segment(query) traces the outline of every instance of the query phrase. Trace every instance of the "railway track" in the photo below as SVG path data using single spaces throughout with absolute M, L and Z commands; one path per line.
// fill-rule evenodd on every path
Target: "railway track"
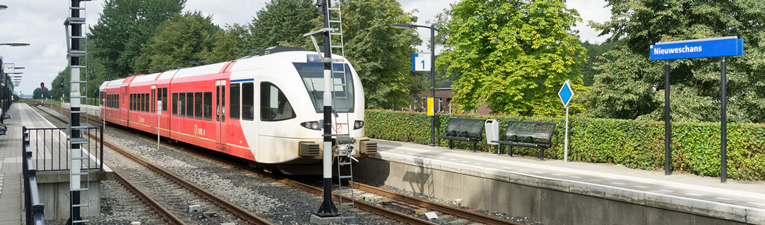
M 142 170 L 134 166 L 130 167 L 128 176 L 115 172 L 115 179 L 127 189 L 153 210 L 169 224 L 224 224 L 228 222 L 244 222 L 250 224 L 272 224 L 267 221 L 191 183 L 107 141 L 104 141 L 104 145 L 119 153 L 147 169 Z M 44 110 L 39 110 L 63 123 L 69 122 L 56 115 Z M 197 211 L 197 207 L 191 207 L 188 205 L 200 205 L 199 209 L 206 209 L 219 207 L 219 210 L 209 210 L 205 212 Z M 237 219 L 229 219 L 229 214 Z M 193 196 L 199 196 L 200 199 L 194 199 Z
M 429 212 L 434 211 L 444 214 L 463 219 L 466 224 L 474 223 L 491 224 L 506 224 L 517 225 L 522 224 L 515 222 L 489 216 L 441 204 L 431 202 L 417 198 L 368 185 L 360 183 L 355 183 L 352 185 L 357 191 L 378 196 L 384 199 L 379 199 L 375 202 L 386 202 L 381 205 L 374 202 L 367 202 L 361 199 L 355 199 L 355 207 L 359 209 L 367 211 L 407 224 L 439 224 L 415 217 L 419 214 L 419 210 L 413 210 L 411 207 L 425 209 Z M 283 184 L 318 195 L 323 195 L 323 189 L 301 182 L 267 173 L 236 162 L 211 156 L 193 151 L 186 151 L 199 157 L 225 164 L 269 178 Z M 340 198 L 344 198 L 343 202 L 350 202 L 350 197 L 333 193 L 333 200 L 340 201 Z M 95 124 L 100 124 L 102 121 L 92 116 L 88 118 Z M 401 213 L 398 211 L 412 211 L 409 213 Z M 105 143 L 106 146 L 113 147 L 109 145 Z M 362 194 L 357 194 L 357 196 L 362 196 Z M 152 141 L 145 137 L 148 141 Z

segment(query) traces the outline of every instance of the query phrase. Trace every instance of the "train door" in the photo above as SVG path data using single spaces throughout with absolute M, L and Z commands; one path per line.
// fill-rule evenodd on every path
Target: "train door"
M 128 101 L 124 101 L 123 99 L 129 99 L 128 90 L 127 92 L 128 87 L 121 87 L 119 92 L 118 93 L 118 94 L 122 94 L 118 96 L 121 101 L 119 101 L 119 110 L 120 114 L 118 117 L 118 123 L 124 126 L 129 126 L 129 110 L 126 105 Z
M 153 133 L 157 133 L 157 125 L 159 124 L 156 124 L 157 120 L 158 116 L 156 114 L 155 110 L 157 101 L 156 94 L 156 85 L 152 85 L 151 88 L 149 100 L 149 107 L 148 111 L 150 116 L 150 120 L 148 124 L 155 124 L 155 126 L 150 126 Z
M 226 151 L 226 132 L 225 128 L 226 112 L 226 84 L 226 80 L 216 80 L 215 94 L 216 98 L 215 103 L 215 113 L 216 144 L 216 148 L 222 151 Z

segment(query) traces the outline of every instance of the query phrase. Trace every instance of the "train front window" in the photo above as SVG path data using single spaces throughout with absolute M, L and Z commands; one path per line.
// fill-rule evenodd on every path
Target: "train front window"
M 352 112 L 354 109 L 354 89 L 352 76 L 350 68 L 348 64 L 334 64 L 333 71 L 331 75 L 332 79 L 332 108 L 337 112 Z M 324 65 L 321 63 L 293 63 L 301 77 L 304 83 L 310 98 L 317 113 L 323 112 L 324 73 Z

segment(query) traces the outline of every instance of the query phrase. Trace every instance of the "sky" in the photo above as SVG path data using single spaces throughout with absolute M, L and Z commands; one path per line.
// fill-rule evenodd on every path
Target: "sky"
M 23 72 L 20 86 L 15 89 L 15 94 L 31 95 L 35 88 L 39 88 L 40 82 L 44 82 L 47 88 L 51 87 L 50 82 L 67 66 L 65 29 L 63 23 L 69 15 L 70 0 L 5 0 L 0 3 L 5 5 L 9 8 L 0 11 L 0 43 L 30 43 L 30 46 L 18 47 L 0 46 L 0 55 L 5 63 L 12 63 L 17 67 L 26 67 L 15 72 Z M 227 24 L 246 24 L 250 22 L 257 11 L 261 10 L 269 0 L 188 0 L 184 11 L 199 11 L 212 17 L 214 23 L 222 27 Z M 610 8 L 605 8 L 605 0 L 567 0 L 567 7 L 576 9 L 581 15 L 583 22 L 578 24 L 574 29 L 579 30 L 581 39 L 596 43 L 602 43 L 608 37 L 598 37 L 596 31 L 586 26 L 587 21 L 605 22 L 610 18 Z M 427 20 L 431 20 L 439 13 L 459 0 L 398 0 L 405 11 L 410 12 L 416 9 L 418 18 L 417 24 L 427 25 Z M 88 26 L 96 24 L 103 7 L 104 0 L 94 0 L 81 4 L 87 8 L 85 15 Z M 419 30 L 422 41 L 428 41 L 429 32 L 426 28 Z M 426 45 L 417 47 L 422 51 L 428 51 Z

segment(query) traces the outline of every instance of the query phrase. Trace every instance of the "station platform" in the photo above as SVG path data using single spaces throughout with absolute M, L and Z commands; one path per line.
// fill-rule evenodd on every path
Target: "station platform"
M 0 185 L 0 225 L 18 225 L 23 223 L 23 202 L 22 149 L 22 127 L 33 128 L 54 128 L 56 127 L 26 104 L 16 103 L 11 105 L 7 114 L 11 115 L 11 119 L 5 119 L 4 123 L 8 128 L 7 134 L 0 137 Z M 38 186 L 41 200 L 45 207 L 45 219 L 53 219 L 68 218 L 69 212 L 69 172 L 68 168 L 53 165 L 68 165 L 68 159 L 66 135 L 61 132 L 55 130 L 50 132 L 30 132 L 30 139 L 39 137 L 46 142 L 33 147 L 31 143 L 29 147 L 38 152 L 33 154 L 33 161 L 36 165 Z M 99 213 L 98 183 L 100 180 L 113 179 L 113 171 L 105 165 L 103 170 L 91 170 L 88 181 L 93 183 L 93 190 L 84 192 L 83 198 L 87 198 L 94 207 L 90 207 L 90 216 Z M 82 164 L 96 165 L 100 162 L 91 154 L 88 160 L 84 160 Z M 63 150 L 57 150 L 55 146 L 62 146 Z M 82 179 L 84 183 L 87 179 Z
M 765 182 L 727 180 L 727 183 L 721 183 L 719 177 L 703 177 L 691 174 L 676 172 L 668 176 L 662 170 L 650 171 L 627 168 L 621 165 L 575 162 L 551 159 L 540 160 L 534 157 L 521 157 L 460 150 L 409 143 L 380 140 L 375 140 L 378 144 L 378 153 L 354 166 L 354 175 L 366 181 L 377 182 L 410 191 L 453 201 L 472 208 L 502 212 L 514 216 L 525 216 L 545 224 L 765 224 Z

